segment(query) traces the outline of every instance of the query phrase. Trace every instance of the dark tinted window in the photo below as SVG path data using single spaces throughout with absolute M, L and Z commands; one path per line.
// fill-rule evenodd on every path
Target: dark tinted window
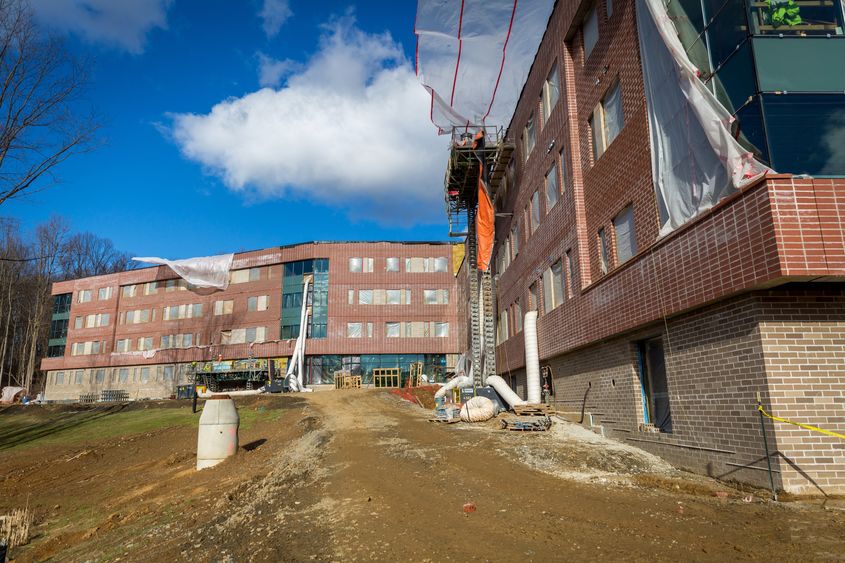
M 762 98 L 772 166 L 776 171 L 785 173 L 819 175 L 845 175 L 845 94 L 790 94 L 786 95 L 764 94 Z

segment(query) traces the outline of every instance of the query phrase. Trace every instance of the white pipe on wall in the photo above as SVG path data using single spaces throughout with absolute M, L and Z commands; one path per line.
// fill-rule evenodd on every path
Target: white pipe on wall
M 537 331 L 537 311 L 530 311 L 525 314 L 523 327 L 524 339 L 527 392 L 527 402 L 530 404 L 537 404 L 541 403 L 541 387 Z
M 307 298 L 311 277 L 305 276 L 303 282 L 302 307 L 300 321 L 300 329 L 293 353 L 289 362 L 286 375 L 286 379 L 291 390 L 296 392 L 304 390 L 304 364 L 305 342 L 307 335 L 307 329 L 308 309 Z M 294 378 L 294 371 L 297 371 L 296 375 Z

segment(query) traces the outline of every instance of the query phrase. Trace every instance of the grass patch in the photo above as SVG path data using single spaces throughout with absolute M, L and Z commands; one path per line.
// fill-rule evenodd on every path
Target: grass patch
M 175 427 L 198 427 L 200 412 L 192 413 L 190 407 L 174 408 L 149 408 L 124 410 L 118 405 L 82 411 L 49 413 L 46 417 L 43 413 L 35 414 L 24 413 L 3 416 L 0 433 L 0 451 L 4 451 L 62 443 L 68 445 L 102 440 L 119 436 L 126 436 Z M 238 409 L 241 429 L 249 429 L 260 423 L 277 421 L 285 411 L 261 406 L 243 406 Z

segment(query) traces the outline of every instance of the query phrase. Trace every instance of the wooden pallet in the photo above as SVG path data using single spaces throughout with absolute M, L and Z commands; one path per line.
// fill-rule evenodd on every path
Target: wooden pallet
M 519 416 L 548 416 L 556 414 L 554 408 L 548 405 L 518 405 L 513 407 L 514 413 Z

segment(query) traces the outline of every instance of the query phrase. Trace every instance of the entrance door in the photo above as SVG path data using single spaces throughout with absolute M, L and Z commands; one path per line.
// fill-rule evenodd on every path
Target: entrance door
M 642 387 L 644 407 L 644 422 L 653 424 L 662 432 L 672 433 L 672 421 L 668 386 L 665 367 L 665 359 L 662 338 L 655 338 L 640 343 L 639 349 L 640 355 L 640 367 L 641 371 L 640 378 Z

